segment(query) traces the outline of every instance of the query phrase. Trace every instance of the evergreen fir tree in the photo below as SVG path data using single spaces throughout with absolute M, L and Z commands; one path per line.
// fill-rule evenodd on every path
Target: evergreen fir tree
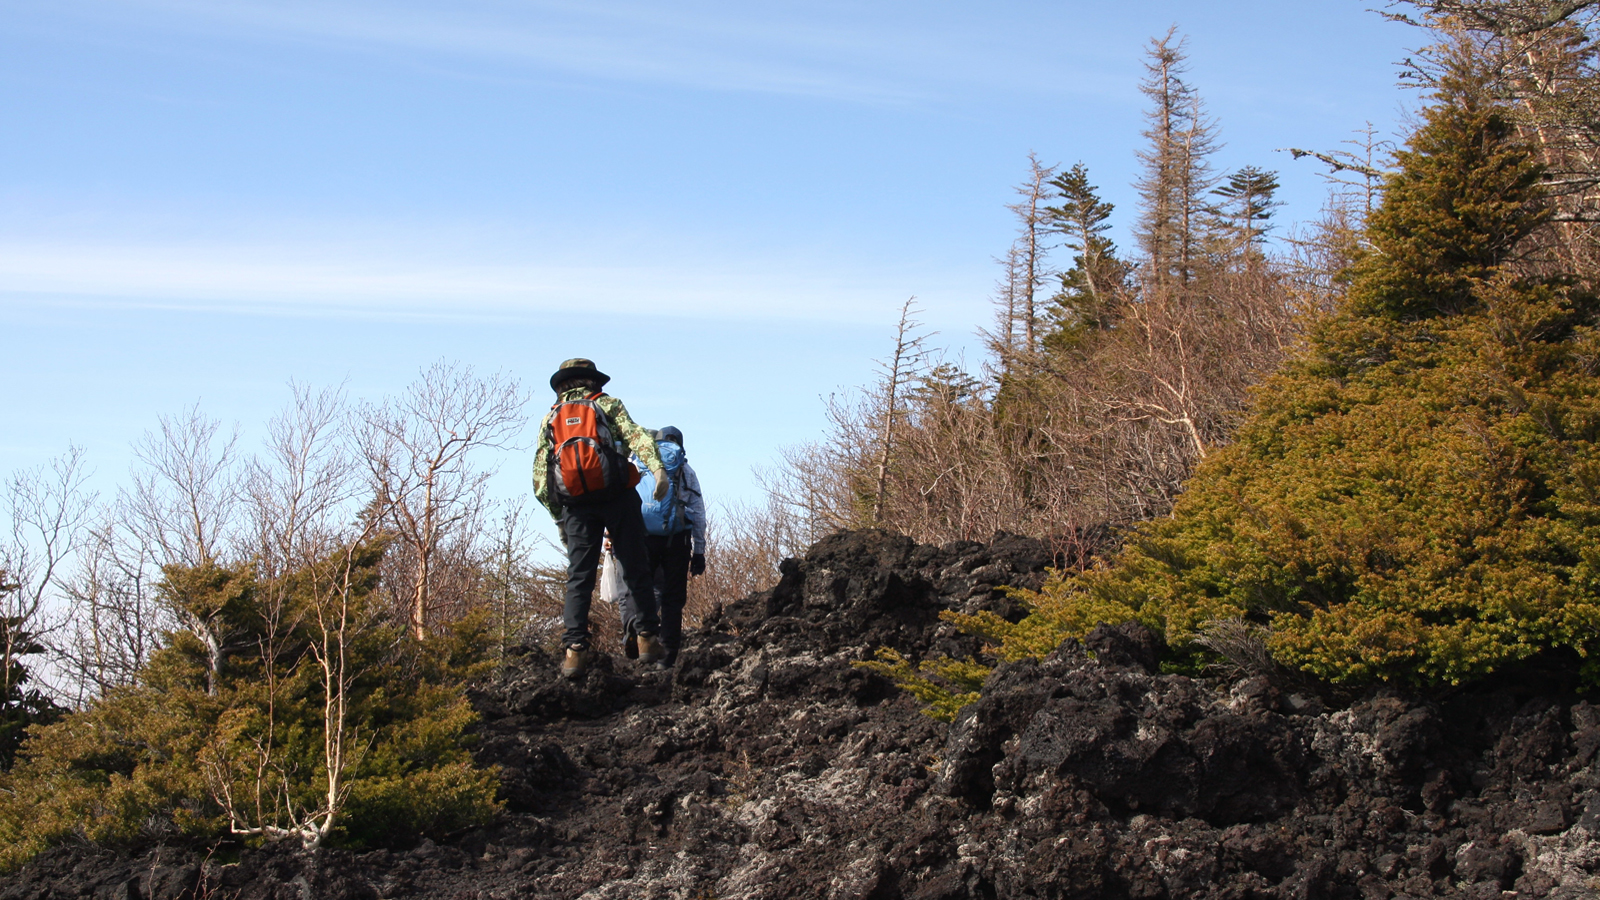
M 1441 76 L 1437 91 L 1442 101 L 1429 109 L 1425 123 L 1396 157 L 1399 169 L 1387 184 L 1385 201 L 1371 216 L 1367 237 L 1375 249 L 1360 265 L 1354 289 L 1355 313 L 1406 319 L 1467 311 L 1476 303 L 1475 291 L 1510 262 L 1518 244 L 1550 216 L 1547 198 L 1538 188 L 1542 172 L 1530 147 L 1518 140 L 1507 111 L 1488 95 L 1485 75 L 1461 63 Z
M 1600 642 L 1600 383 L 1592 360 L 1600 358 L 1599 303 L 1565 279 L 1532 277 L 1517 258 L 1521 245 L 1547 217 L 1539 169 L 1499 108 L 1485 97 L 1483 76 L 1464 57 L 1441 79 L 1371 225 L 1374 250 L 1358 264 L 1347 302 L 1316 332 L 1306 352 L 1263 386 L 1255 409 L 1233 443 L 1206 458 L 1168 518 L 1144 528 L 1107 569 L 1058 580 L 1030 599 L 1035 612 L 1017 625 L 984 614 L 963 620 L 967 628 L 999 638 L 1006 656 L 1042 654 L 1102 621 L 1143 620 L 1180 647 L 1240 617 L 1264 627 L 1277 661 L 1335 681 L 1390 680 L 1426 684 L 1465 682 L 1539 655 L 1590 655 Z
M 1046 209 L 1050 228 L 1062 237 L 1065 245 L 1073 254 L 1073 267 L 1060 275 L 1060 288 L 1045 311 L 1052 325 L 1044 337 L 1045 350 L 1058 351 L 1077 345 L 1085 333 L 1110 327 L 1113 316 L 1116 294 L 1125 276 L 1125 267 L 1116 257 L 1116 245 L 1106 236 L 1114 206 L 1098 197 L 1098 188 L 1090 184 L 1086 168 L 1080 163 L 1051 180 L 1057 204 Z
M 1112 270 L 1105 264 L 1113 257 L 1114 244 L 1104 235 L 1110 228 L 1109 218 L 1114 210 L 1114 205 L 1101 199 L 1097 187 L 1089 183 L 1088 172 L 1081 162 L 1049 181 L 1059 203 L 1046 209 L 1051 230 L 1062 236 L 1066 246 L 1078 256 L 1085 273 L 1084 290 L 1098 298 L 1112 289 Z
M 1231 237 L 1230 255 L 1237 255 L 1247 262 L 1260 257 L 1260 243 L 1271 229 L 1270 221 L 1276 208 L 1282 204 L 1274 198 L 1279 186 L 1276 172 L 1262 170 L 1254 166 L 1246 166 L 1232 173 L 1225 184 L 1213 190 L 1212 194 L 1224 198 L 1216 213 Z
M 48 724 L 58 719 L 66 711 L 37 689 L 29 686 L 31 675 L 23 663 L 24 657 L 42 654 L 45 649 L 35 635 L 24 629 L 24 621 L 19 617 L 0 617 L 0 647 L 5 648 L 5 658 L 0 661 L 0 772 L 10 769 L 16 753 L 30 727 Z M 0 593 L 15 588 L 5 583 L 5 573 L 0 570 Z

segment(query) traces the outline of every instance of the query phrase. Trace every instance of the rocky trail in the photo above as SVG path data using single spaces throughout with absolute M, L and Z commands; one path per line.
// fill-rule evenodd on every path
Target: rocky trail
M 1002 665 L 982 697 L 948 727 L 921 715 L 919 704 L 880 676 L 851 666 L 886 645 L 912 657 L 973 652 L 975 643 L 938 619 L 941 610 L 1016 612 L 999 585 L 1038 586 L 1052 557 L 1042 544 L 1019 538 L 931 547 L 878 531 L 836 534 L 786 566 L 775 589 L 726 605 L 688 639 L 675 672 L 636 671 L 616 654 L 571 684 L 556 678 L 556 661 L 530 649 L 479 695 L 479 759 L 500 767 L 506 813 L 495 825 L 403 850 L 305 855 L 288 846 L 206 853 L 182 847 L 149 848 L 134 856 L 89 846 L 58 847 L 0 883 L 0 898 L 458 898 L 984 900 L 991 898 L 1571 898 L 1600 896 L 1600 706 L 1533 686 L 1501 685 L 1430 702 L 1384 691 L 1337 703 L 1257 678 L 1212 680 L 1155 674 L 1155 640 L 1139 627 L 1103 628 L 1041 660 Z

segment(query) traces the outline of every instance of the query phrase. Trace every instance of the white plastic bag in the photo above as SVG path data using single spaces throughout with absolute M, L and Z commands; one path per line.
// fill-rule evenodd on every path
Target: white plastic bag
M 601 599 L 612 604 L 619 604 L 626 595 L 626 589 L 620 569 L 613 554 L 607 549 L 602 556 L 600 583 L 599 591 Z

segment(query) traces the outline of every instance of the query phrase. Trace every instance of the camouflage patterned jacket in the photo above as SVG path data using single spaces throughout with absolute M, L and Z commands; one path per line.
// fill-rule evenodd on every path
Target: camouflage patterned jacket
M 612 436 L 622 445 L 618 449 L 625 460 L 632 453 L 652 472 L 660 472 L 664 469 L 652 433 L 639 425 L 632 419 L 620 399 L 601 392 L 595 402 L 608 419 Z M 551 457 L 554 449 L 551 445 L 549 425 L 552 411 L 546 414 L 540 425 L 539 440 L 533 465 L 533 480 L 536 499 L 549 511 L 553 518 L 559 520 L 562 512 L 560 501 L 553 492 L 549 483 Z M 587 388 L 574 388 L 561 394 L 558 402 L 583 399 L 593 392 Z

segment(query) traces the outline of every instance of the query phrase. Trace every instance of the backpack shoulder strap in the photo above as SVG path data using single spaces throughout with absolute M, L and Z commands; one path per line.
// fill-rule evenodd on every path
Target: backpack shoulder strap
M 601 425 L 605 429 L 606 435 L 612 442 L 618 440 L 616 424 L 598 401 L 604 395 L 603 391 L 598 390 L 583 398 L 584 402 L 593 407 Z

